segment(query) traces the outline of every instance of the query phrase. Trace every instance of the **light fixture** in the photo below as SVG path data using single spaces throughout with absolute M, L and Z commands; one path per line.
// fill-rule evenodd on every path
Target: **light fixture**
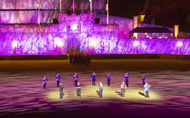
M 136 53 L 138 54 L 139 41 L 135 41 L 134 44 L 134 45 L 136 48 Z
M 72 32 L 73 31 L 77 31 L 78 29 L 78 25 L 76 24 L 72 24 L 71 27 Z
M 63 45 L 63 43 L 60 38 L 56 37 L 58 38 L 53 39 L 55 40 L 55 44 L 59 47 L 62 47 Z
M 178 42 L 177 45 L 178 47 L 182 47 L 183 45 L 183 43 L 182 42 Z
M 18 44 L 18 42 L 16 40 L 12 42 L 12 46 L 13 48 L 17 48 Z
M 139 45 L 139 41 L 135 41 L 134 44 L 135 47 L 138 47 Z
M 18 40 L 17 42 L 16 40 L 12 42 L 12 46 L 14 50 L 14 55 L 16 55 L 16 49 L 18 46 Z
M 178 43 L 177 41 L 177 46 L 178 46 L 180 50 L 179 49 L 180 56 L 182 54 L 182 50 L 181 52 L 183 44 L 180 40 Z
M 92 40 L 91 40 L 89 45 L 92 47 L 95 47 L 96 45 L 96 41 Z

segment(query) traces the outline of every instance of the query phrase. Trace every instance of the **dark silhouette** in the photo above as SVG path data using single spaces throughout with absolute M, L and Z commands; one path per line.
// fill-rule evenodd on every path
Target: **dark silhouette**
M 73 53 L 69 54 L 69 60 L 72 65 L 72 63 L 77 64 L 90 64 L 91 62 L 91 58 L 89 54 L 84 52 L 80 52 L 82 53 Z

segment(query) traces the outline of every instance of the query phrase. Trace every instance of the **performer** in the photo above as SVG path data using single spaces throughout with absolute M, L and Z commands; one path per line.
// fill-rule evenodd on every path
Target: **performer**
M 146 79 L 145 75 L 143 75 L 142 80 L 143 85 L 145 85 Z
M 106 78 L 107 78 L 108 84 L 108 86 L 110 86 L 111 76 L 111 74 L 109 73 Z
M 150 86 L 147 82 L 144 86 L 145 96 L 147 98 L 149 98 L 149 90 L 151 86 L 151 84 Z
M 102 98 L 103 96 L 103 86 L 102 82 L 100 82 L 99 87 L 99 97 Z
M 63 93 L 64 95 L 63 90 L 64 86 L 63 85 L 61 82 L 59 86 L 60 94 L 60 99 L 64 98 L 63 97 Z
M 121 97 L 125 97 L 125 94 L 127 86 L 126 86 L 124 82 L 122 82 L 121 87 Z
M 80 97 L 81 99 L 81 89 L 79 81 L 77 84 L 76 90 L 77 98 Z
M 96 77 L 96 73 L 94 71 L 91 76 L 92 80 L 92 85 L 96 86 L 95 85 Z
M 56 76 L 57 87 L 59 87 L 60 79 L 61 79 L 61 75 L 58 73 Z
M 45 75 L 42 80 L 43 82 L 43 86 L 44 90 L 46 87 L 46 83 L 48 79 L 47 79 Z
M 78 81 L 79 77 L 77 73 L 75 73 L 73 79 L 74 77 L 74 85 L 77 86 Z
M 128 85 L 129 77 L 127 72 L 124 76 L 127 88 L 128 87 L 130 87 Z

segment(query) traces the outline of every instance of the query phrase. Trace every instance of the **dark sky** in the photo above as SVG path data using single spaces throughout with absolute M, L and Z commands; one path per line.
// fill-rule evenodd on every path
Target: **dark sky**
M 134 15 L 138 15 L 140 11 L 142 11 L 144 7 L 146 0 L 110 0 L 110 14 L 115 16 L 119 16 L 129 18 L 130 16 L 130 18 L 134 16 Z

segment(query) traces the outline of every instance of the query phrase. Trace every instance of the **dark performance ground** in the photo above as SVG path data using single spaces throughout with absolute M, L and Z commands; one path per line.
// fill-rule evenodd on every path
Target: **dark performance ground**
M 120 60 L 92 60 L 92 64 L 88 65 L 71 65 L 66 61 L 45 61 L 0 61 L 0 118 L 20 118 L 24 117 L 37 118 L 161 118 L 186 118 L 190 117 L 190 60 Z M 96 92 L 98 90 L 98 86 L 92 87 L 90 76 L 93 71 L 96 71 L 97 75 L 97 82 L 103 82 L 104 86 L 104 99 L 99 98 Z M 122 98 L 116 93 L 120 91 L 120 85 L 123 80 L 123 76 L 127 71 L 130 76 L 130 83 L 126 93 L 126 97 Z M 75 88 L 73 85 L 73 73 L 78 72 L 82 86 L 82 98 L 76 98 L 75 92 Z M 63 100 L 59 100 L 59 92 L 55 82 L 55 75 L 58 71 L 63 77 L 62 81 L 65 88 L 64 90 L 65 94 Z M 148 83 L 152 85 L 150 95 L 150 99 L 145 98 L 139 92 L 143 93 L 143 90 L 141 80 L 142 75 L 146 75 Z M 105 77 L 108 72 L 110 72 L 112 76 L 112 83 L 111 87 L 107 87 Z M 41 79 L 45 74 L 49 79 L 46 90 L 43 89 Z

